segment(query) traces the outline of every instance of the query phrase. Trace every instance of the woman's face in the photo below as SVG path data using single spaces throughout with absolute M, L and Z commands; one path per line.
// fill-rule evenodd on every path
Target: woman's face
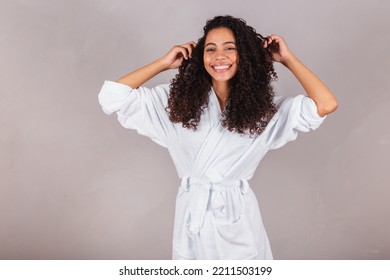
M 208 34 L 205 41 L 204 54 L 203 58 L 204 60 L 204 66 L 206 70 L 212 78 L 213 85 L 216 83 L 225 83 L 230 81 L 235 75 L 237 73 L 239 56 L 237 51 L 237 47 L 235 38 L 231 30 L 227 28 L 222 27 L 211 30 Z

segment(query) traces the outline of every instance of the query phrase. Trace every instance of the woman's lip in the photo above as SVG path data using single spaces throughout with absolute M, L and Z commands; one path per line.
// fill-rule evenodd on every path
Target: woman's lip
M 228 70 L 229 70 L 232 65 L 212 65 L 214 66 L 210 66 L 217 72 L 224 72 Z

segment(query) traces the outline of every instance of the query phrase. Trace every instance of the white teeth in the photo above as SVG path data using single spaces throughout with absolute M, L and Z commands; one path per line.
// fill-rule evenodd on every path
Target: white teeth
M 213 66 L 214 69 L 219 70 L 224 70 L 229 68 L 231 66 L 227 65 L 223 65 L 219 66 Z

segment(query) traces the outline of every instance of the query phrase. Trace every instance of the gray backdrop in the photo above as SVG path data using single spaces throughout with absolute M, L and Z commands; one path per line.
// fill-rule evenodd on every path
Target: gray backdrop
M 170 259 L 175 197 L 179 181 L 167 151 L 133 131 L 123 129 L 116 120 L 103 114 L 97 100 L 97 94 L 105 79 L 113 80 L 163 55 L 174 45 L 199 38 L 206 20 L 216 15 L 229 14 L 243 18 L 264 35 L 275 33 L 284 36 L 289 46 L 301 60 L 325 81 L 338 97 L 339 109 L 315 132 L 300 135 L 296 141 L 266 156 L 250 183 L 257 195 L 275 258 L 280 259 L 390 259 L 389 161 L 390 149 L 389 109 L 390 31 L 390 1 L 359 1 L 347 0 L 315 1 L 311 0 L 279 1 L 220 1 L 70 0 L 0 0 L 0 259 Z M 303 91 L 288 71 L 277 65 L 280 80 L 274 85 L 280 95 L 296 95 Z M 147 87 L 169 81 L 176 71 L 169 71 L 148 82 Z

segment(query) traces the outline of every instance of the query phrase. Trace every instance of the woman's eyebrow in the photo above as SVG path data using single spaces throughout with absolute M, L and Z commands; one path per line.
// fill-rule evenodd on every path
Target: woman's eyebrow
M 236 46 L 236 43 L 232 41 L 230 41 L 222 43 L 222 45 L 231 44 L 235 44 Z M 215 46 L 218 44 L 211 42 L 209 44 L 208 42 L 205 46 L 205 47 L 209 45 L 214 45 Z
M 236 43 L 232 41 L 228 41 L 228 42 L 223 43 L 223 45 L 230 44 L 235 44 L 236 46 Z

